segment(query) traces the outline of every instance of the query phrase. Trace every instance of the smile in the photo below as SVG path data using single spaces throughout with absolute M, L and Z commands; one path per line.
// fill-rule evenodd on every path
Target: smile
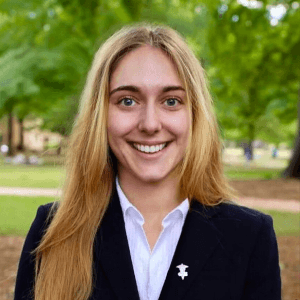
M 143 145 L 135 143 L 132 143 L 133 147 L 137 150 L 144 153 L 156 153 L 160 151 L 166 147 L 167 143 L 165 143 L 157 145 L 150 145 L 152 146 L 147 145 Z

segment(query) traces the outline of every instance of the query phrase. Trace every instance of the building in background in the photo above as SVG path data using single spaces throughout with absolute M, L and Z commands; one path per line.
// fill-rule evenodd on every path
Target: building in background
M 60 134 L 51 132 L 47 130 L 39 129 L 44 121 L 41 119 L 36 119 L 32 120 L 24 120 L 23 127 L 23 145 L 25 150 L 35 152 L 41 152 L 45 151 L 49 149 L 58 149 L 62 142 L 63 138 Z M 13 116 L 12 127 L 12 145 L 17 152 L 19 147 L 21 143 L 21 125 L 17 118 Z M 9 137 L 8 124 L 7 117 L 3 117 L 0 121 L 0 145 L 9 145 Z

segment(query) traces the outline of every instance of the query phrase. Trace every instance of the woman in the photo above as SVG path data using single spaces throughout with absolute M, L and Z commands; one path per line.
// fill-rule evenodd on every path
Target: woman
M 104 43 L 95 56 L 82 97 L 79 115 L 73 130 L 68 158 L 67 178 L 62 201 L 58 204 L 41 206 L 26 239 L 19 266 L 14 299 L 152 299 L 257 299 L 280 299 L 280 276 L 277 245 L 271 218 L 257 211 L 235 205 L 229 201 L 230 194 L 222 169 L 218 131 L 203 71 L 198 61 L 178 33 L 169 28 L 146 25 L 123 28 Z

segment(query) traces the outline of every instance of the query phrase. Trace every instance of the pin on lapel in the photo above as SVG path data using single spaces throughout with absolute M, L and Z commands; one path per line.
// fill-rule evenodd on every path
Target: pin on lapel
M 180 272 L 179 271 L 178 276 L 182 278 L 183 281 L 184 279 L 184 277 L 188 276 L 188 272 L 185 271 L 188 266 L 181 263 L 180 265 L 176 266 L 176 268 L 179 268 Z

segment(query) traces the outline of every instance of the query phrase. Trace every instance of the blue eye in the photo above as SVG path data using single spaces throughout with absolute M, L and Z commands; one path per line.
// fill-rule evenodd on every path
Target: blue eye
M 167 104 L 167 105 L 172 107 L 176 106 L 179 102 L 179 100 L 175 98 L 170 98 L 165 101 Z
M 118 103 L 120 103 L 124 106 L 129 107 L 135 105 L 135 101 L 131 98 L 124 98 Z

